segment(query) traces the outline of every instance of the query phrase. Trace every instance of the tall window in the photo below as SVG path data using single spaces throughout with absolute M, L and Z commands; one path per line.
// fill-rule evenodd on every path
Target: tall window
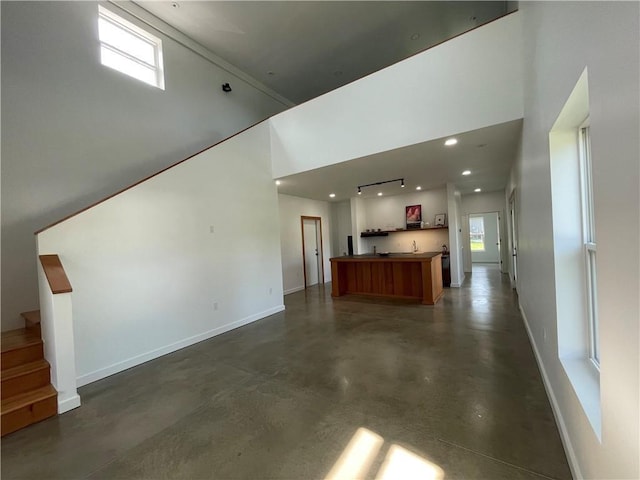
M 482 216 L 475 217 L 471 216 L 469 217 L 470 233 L 470 247 L 472 252 L 485 252 L 485 239 L 484 220 Z
M 593 200 L 592 173 L 589 128 L 588 118 L 579 129 L 579 146 L 581 193 L 581 205 L 582 215 L 584 255 L 585 259 L 587 311 L 589 328 L 589 354 L 592 361 L 599 367 L 599 352 L 597 302 L 596 250 L 596 243 Z
M 162 55 L 162 45 L 161 40 L 111 12 L 103 7 L 99 7 L 99 35 L 101 50 L 101 63 L 106 66 L 112 68 L 153 86 L 164 89 L 164 79 Z

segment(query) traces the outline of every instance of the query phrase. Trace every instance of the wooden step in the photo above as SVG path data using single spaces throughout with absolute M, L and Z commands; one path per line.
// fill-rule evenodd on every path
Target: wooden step
M 50 384 L 50 364 L 43 359 L 3 370 L 1 373 L 1 399 L 4 400 L 19 394 L 23 393 L 46 386 Z
M 25 322 L 25 328 L 36 333 L 40 336 L 41 328 L 40 326 L 41 322 L 40 310 L 36 310 L 27 312 L 20 313 Z
M 57 392 L 50 384 L 43 387 L 13 396 L 2 400 L 1 407 L 1 435 L 3 436 L 16 431 L 24 427 L 48 418 L 57 414 Z
M 1 340 L 1 367 L 3 371 L 26 363 L 30 363 L 44 358 L 43 345 L 40 334 L 23 328 L 2 333 Z

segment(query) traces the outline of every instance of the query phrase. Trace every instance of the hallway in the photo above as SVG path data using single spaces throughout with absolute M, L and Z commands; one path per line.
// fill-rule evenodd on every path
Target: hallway
M 436 465 L 450 478 L 522 479 L 571 478 L 562 445 L 508 277 L 492 266 L 474 266 L 474 272 L 460 289 L 446 289 L 444 298 L 434 307 L 404 302 L 345 296 L 332 301 L 329 284 L 285 296 L 286 311 L 81 388 L 82 407 L 2 439 L 2 478 L 182 478 L 313 479 L 327 476 L 359 428 L 382 441 L 361 471 L 368 479 L 384 473 L 383 463 L 394 448 Z

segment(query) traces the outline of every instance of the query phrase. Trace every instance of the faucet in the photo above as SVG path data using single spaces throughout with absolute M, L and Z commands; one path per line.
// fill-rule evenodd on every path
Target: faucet
M 417 245 L 415 239 L 412 244 L 412 250 L 414 253 L 418 251 Z

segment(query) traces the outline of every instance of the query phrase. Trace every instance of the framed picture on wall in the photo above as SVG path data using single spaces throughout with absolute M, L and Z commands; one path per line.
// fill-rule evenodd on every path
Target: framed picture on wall
M 405 207 L 406 219 L 406 229 L 416 228 L 420 228 L 422 219 L 421 210 L 421 205 L 414 205 Z
M 444 213 L 440 214 L 436 214 L 435 216 L 435 220 L 434 225 L 437 226 L 445 226 L 446 224 L 446 214 Z

